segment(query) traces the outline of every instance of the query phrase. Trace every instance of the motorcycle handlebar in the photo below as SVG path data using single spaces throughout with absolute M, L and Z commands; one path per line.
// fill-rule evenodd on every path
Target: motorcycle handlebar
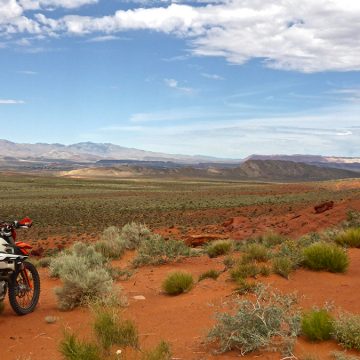
M 12 221 L 4 221 L 0 222 L 0 227 L 9 226 L 11 226 L 17 229 L 20 228 L 30 228 L 32 225 L 32 221 L 31 219 L 26 217 L 26 218 L 23 219 L 19 221 L 18 220 Z

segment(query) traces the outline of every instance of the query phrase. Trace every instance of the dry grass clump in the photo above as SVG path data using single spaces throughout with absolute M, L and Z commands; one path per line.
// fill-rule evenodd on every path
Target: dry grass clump
M 294 264 L 290 258 L 286 257 L 277 257 L 273 259 L 272 264 L 272 269 L 274 273 L 279 275 L 287 279 L 289 279 L 289 275 L 294 269 Z
M 240 281 L 249 277 L 254 277 L 260 273 L 260 269 L 259 268 L 255 263 L 251 263 L 239 261 L 231 270 L 230 273 L 232 280 L 236 281 Z
M 182 293 L 187 292 L 191 289 L 194 283 L 192 275 L 186 272 L 178 271 L 174 272 L 173 272 L 167 276 L 162 285 L 163 290 L 168 294 L 171 295 L 178 295 Z
M 334 327 L 333 324 L 333 318 L 329 312 L 325 309 L 314 309 L 304 314 L 301 321 L 301 331 L 309 340 L 314 341 L 321 341 L 328 340 L 331 338 Z
M 250 293 L 254 293 L 258 285 L 255 281 L 248 281 L 247 279 L 239 278 L 236 283 L 237 283 L 237 287 L 235 291 L 237 293 L 241 295 L 244 295 Z
M 309 269 L 318 271 L 323 270 L 331 272 L 344 272 L 347 270 L 349 263 L 348 255 L 343 249 L 335 245 L 321 242 L 312 245 L 308 247 L 303 250 L 304 261 L 304 265 Z
M 143 239 L 140 244 L 136 257 L 133 261 L 133 265 L 136 267 L 147 265 L 155 265 L 167 263 L 171 261 L 174 261 L 182 257 L 191 256 L 191 249 L 187 246 L 181 241 L 173 240 L 166 240 L 158 234 L 153 234 L 147 238 Z
M 101 360 L 101 352 L 99 348 L 96 344 L 78 339 L 75 334 L 66 331 L 64 335 L 64 339 L 60 342 L 60 351 L 64 358 L 68 360 Z
M 93 328 L 95 337 L 94 341 L 89 341 L 81 340 L 74 334 L 66 330 L 60 345 L 59 349 L 65 360 L 105 360 L 114 359 L 153 360 L 170 360 L 172 356 L 171 350 L 169 344 L 162 341 L 151 350 L 142 351 L 139 346 L 139 337 L 137 328 L 131 320 L 125 320 L 120 318 L 117 314 L 117 309 L 113 308 L 94 306 L 95 319 L 93 324 Z M 132 357 L 127 357 L 130 353 Z
M 116 345 L 123 347 L 127 347 L 128 346 L 132 347 L 137 348 L 139 343 L 138 336 L 138 332 L 136 327 L 134 323 L 130 320 L 120 320 L 116 313 L 113 309 L 105 309 L 103 310 L 97 309 L 95 319 L 94 325 L 94 329 L 97 339 L 100 343 L 103 349 L 107 351 L 109 350 L 111 346 Z
M 38 259 L 38 263 L 39 267 L 44 268 L 49 267 L 52 259 L 51 257 L 45 257 Z
M 245 256 L 248 261 L 254 261 L 252 260 L 261 261 L 267 261 L 269 258 L 269 254 L 268 250 L 265 246 L 261 244 L 254 243 L 246 246 L 243 251 L 245 252 Z
M 136 249 L 142 242 L 142 241 L 147 239 L 150 237 L 151 233 L 150 231 L 145 224 L 141 224 L 134 222 L 132 222 L 127 224 L 122 228 L 120 237 L 125 241 L 126 247 L 128 249 Z
M 228 254 L 232 249 L 233 245 L 232 241 L 228 240 L 217 240 L 207 245 L 206 250 L 207 253 L 210 258 L 212 258 L 223 255 Z
M 296 297 L 289 295 L 282 295 L 272 291 L 268 287 L 260 286 L 255 291 L 255 297 L 253 300 L 247 299 L 241 299 L 236 301 L 236 311 L 231 313 L 221 313 L 217 315 L 217 323 L 208 335 L 209 340 L 213 341 L 219 345 L 218 352 L 224 352 L 234 350 L 238 350 L 242 355 L 256 350 L 273 348 L 287 353 L 291 352 L 293 342 L 300 329 L 300 314 L 295 306 L 296 302 Z
M 337 317 L 334 322 L 334 327 L 333 334 L 336 340 L 344 347 L 348 349 L 354 349 L 360 351 L 360 315 L 354 315 L 349 313 L 341 312 Z
M 285 242 L 287 238 L 282 235 L 275 233 L 271 232 L 260 236 L 256 239 L 257 241 L 258 242 L 266 247 L 270 248 L 281 244 Z
M 360 246 L 360 227 L 358 228 L 350 228 L 339 234 L 335 239 L 336 243 L 337 243 L 342 246 L 345 246 L 355 248 L 359 248 Z
M 106 258 L 112 259 L 119 258 L 122 256 L 126 248 L 126 242 L 120 235 L 120 230 L 114 226 L 110 226 L 104 230 L 99 241 L 95 243 L 95 249 L 99 252 Z
M 170 346 L 167 342 L 163 341 L 161 341 L 154 349 L 150 350 L 144 351 L 141 357 L 141 360 L 171 360 L 172 356 L 172 354 Z
M 212 269 L 209 270 L 205 272 L 200 275 L 198 280 L 199 282 L 205 279 L 210 278 L 214 280 L 218 280 L 217 279 L 221 273 L 222 272 Z

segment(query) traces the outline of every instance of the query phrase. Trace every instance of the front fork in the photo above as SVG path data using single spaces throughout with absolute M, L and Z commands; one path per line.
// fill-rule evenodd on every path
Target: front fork
M 13 286 L 18 286 L 19 288 L 19 284 L 17 282 L 18 273 L 19 275 L 20 273 L 23 280 L 23 284 L 22 285 L 26 287 L 28 289 L 32 289 L 33 287 L 32 283 L 29 278 L 27 269 L 23 262 L 22 262 L 18 264 L 17 263 L 16 268 L 15 275 L 13 279 Z

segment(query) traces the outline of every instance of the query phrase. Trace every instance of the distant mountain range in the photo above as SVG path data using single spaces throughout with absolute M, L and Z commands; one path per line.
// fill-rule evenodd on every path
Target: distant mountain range
M 284 181 L 311 181 L 339 179 L 360 177 L 360 172 L 355 172 L 347 170 L 320 167 L 306 164 L 280 160 L 248 160 L 239 165 L 230 167 L 224 167 L 221 165 L 214 166 L 178 165 L 160 166 L 160 164 L 143 164 L 136 163 L 113 166 L 96 166 L 85 168 L 81 168 L 62 172 L 61 176 L 77 178 L 138 178 L 142 177 L 155 178 L 192 178 L 232 180 Z
M 213 157 L 201 156 L 173 155 L 162 153 L 141 150 L 133 148 L 129 148 L 109 143 L 100 143 L 84 142 L 70 145 L 38 143 L 34 144 L 28 144 L 16 143 L 5 140 L 0 140 L 0 159 L 7 160 L 47 161 L 55 161 L 64 160 L 78 162 L 95 162 L 102 159 L 113 160 L 125 160 L 158 161 L 174 161 L 184 163 L 195 163 L 209 161 L 222 161 Z
M 313 155 L 252 155 L 244 159 L 224 159 L 199 155 L 191 156 L 153 152 L 124 147 L 108 143 L 99 143 L 86 142 L 69 145 L 40 143 L 34 144 L 20 144 L 0 139 L 0 168 L 4 169 L 43 170 L 68 171 L 69 176 L 113 176 L 120 176 L 127 174 L 126 176 L 175 176 L 244 179 L 312 180 L 347 178 L 360 176 L 360 158 L 336 157 Z

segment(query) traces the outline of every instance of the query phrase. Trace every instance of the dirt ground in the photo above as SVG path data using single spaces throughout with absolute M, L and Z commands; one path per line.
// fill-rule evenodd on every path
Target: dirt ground
M 139 328 L 141 347 L 148 348 L 156 344 L 162 339 L 170 342 L 175 359 L 213 360 L 234 359 L 239 357 L 239 353 L 233 352 L 214 356 L 212 347 L 205 343 L 206 334 L 215 322 L 215 313 L 223 310 L 225 305 L 234 299 L 235 284 L 229 280 L 229 273 L 223 272 L 217 281 L 208 279 L 196 284 L 190 292 L 176 297 L 167 296 L 161 292 L 161 283 L 168 273 L 174 270 L 184 270 L 192 273 L 195 279 L 203 272 L 210 269 L 224 270 L 223 257 L 211 259 L 206 256 L 185 259 L 180 262 L 155 267 L 151 266 L 138 269 L 129 280 L 116 282 L 116 286 L 121 287 L 129 302 L 128 306 L 119 310 L 123 317 L 133 319 Z M 42 287 L 39 305 L 33 313 L 22 317 L 16 316 L 7 302 L 4 313 L 0 315 L 0 340 L 0 360 L 58 360 L 62 358 L 57 349 L 65 328 L 70 328 L 81 337 L 92 338 L 91 327 L 92 317 L 90 309 L 79 308 L 69 312 L 61 312 L 57 309 L 56 300 L 53 289 L 60 284 L 58 280 L 50 278 L 46 269 L 40 269 Z M 273 231 L 296 238 L 305 233 L 322 230 L 338 224 L 346 218 L 346 214 L 349 209 L 360 210 L 360 200 L 345 199 L 336 203 L 332 209 L 320 214 L 315 214 L 313 207 L 303 207 L 299 206 L 292 210 L 286 209 L 275 209 L 266 212 L 258 210 L 259 215 L 254 215 L 255 208 L 241 209 L 241 216 L 234 210 L 234 216 L 229 216 L 227 221 L 192 230 L 182 235 L 176 227 L 156 230 L 166 236 L 179 236 L 185 239 L 202 238 L 230 238 L 240 241 L 247 237 Z M 301 269 L 292 274 L 289 280 L 274 275 L 260 280 L 283 292 L 297 292 L 300 304 L 304 308 L 309 308 L 315 305 L 321 306 L 330 301 L 337 307 L 356 313 L 360 313 L 359 293 L 360 283 L 360 249 L 351 249 L 349 253 L 351 266 L 346 274 L 316 273 Z M 301 338 L 297 341 L 295 354 L 300 359 L 306 355 L 316 355 L 318 359 L 331 359 L 330 352 L 341 348 L 331 341 L 312 344 Z M 243 358 L 280 359 L 280 354 L 272 353 L 253 353 Z M 128 252 L 123 259 L 113 264 L 118 267 L 124 268 L 134 255 Z M 46 324 L 45 317 L 50 315 L 59 318 L 54 324 Z M 133 299 L 137 295 L 145 296 L 144 300 Z

